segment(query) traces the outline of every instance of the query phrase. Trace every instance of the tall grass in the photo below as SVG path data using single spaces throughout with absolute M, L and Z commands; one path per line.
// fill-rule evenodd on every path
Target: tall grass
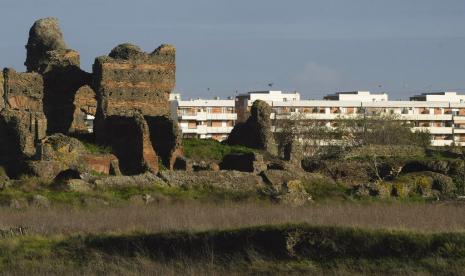
M 136 275 L 141 273 L 203 275 L 246 274 L 294 274 L 298 273 L 313 274 L 352 274 L 356 273 L 387 274 L 406 274 L 419 273 L 423 274 L 458 275 L 465 273 L 465 233 L 416 233 L 405 231 L 368 230 L 338 227 L 312 226 L 304 224 L 267 226 L 200 232 L 170 232 L 151 234 L 147 233 L 84 235 L 69 237 L 57 236 L 46 238 L 34 236 L 0 240 L 0 269 L 5 273 L 22 274 L 113 274 Z
M 170 202 L 147 205 L 133 205 L 118 207 L 101 207 L 87 208 L 59 207 L 48 209 L 39 209 L 29 208 L 24 210 L 0 209 L 0 229 L 7 229 L 20 226 L 27 227 L 29 232 L 41 235 L 71 235 L 81 233 L 103 233 L 114 232 L 118 233 L 135 231 L 148 232 L 159 232 L 175 230 L 187 230 L 191 231 L 233 228 L 260 225 L 273 225 L 287 223 L 308 223 L 312 225 L 323 225 L 357 227 L 376 229 L 407 229 L 425 232 L 465 231 L 465 205 L 459 204 L 398 204 L 366 203 L 362 204 L 334 203 L 321 204 L 297 208 L 279 205 L 260 203 L 232 203 L 214 204 L 186 201 L 184 202 Z

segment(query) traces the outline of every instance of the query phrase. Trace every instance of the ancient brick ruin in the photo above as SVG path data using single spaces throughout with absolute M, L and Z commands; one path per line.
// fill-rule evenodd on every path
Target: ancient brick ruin
M 277 154 L 277 146 L 271 128 L 272 125 L 270 117 L 271 111 L 271 107 L 265 102 L 257 99 L 253 104 L 251 110 L 251 114 L 246 122 L 236 124 L 226 141 L 229 145 L 241 145 L 267 151 L 275 155 Z
M 18 175 L 23 168 L 25 159 L 33 157 L 36 151 L 35 145 L 38 141 L 45 137 L 47 120 L 43 112 L 43 81 L 41 75 L 34 73 L 18 73 L 13 69 L 3 69 L 3 71 L 0 75 L 0 92 L 1 100 L 0 104 L 1 108 L 0 115 L 0 163 L 13 175 Z
M 75 109 L 74 104 L 74 98 L 77 90 L 84 85 L 89 85 L 92 79 L 92 75 L 80 69 L 80 57 L 78 52 L 67 48 L 57 20 L 53 18 L 45 18 L 35 22 L 31 28 L 29 34 L 29 38 L 26 46 L 27 52 L 27 56 L 25 64 L 28 72 L 36 72 L 42 75 L 44 80 L 44 112 L 48 118 L 47 133 L 50 134 L 59 132 L 65 134 L 72 130 L 73 117 Z
M 151 53 L 144 53 L 139 47 L 129 44 L 123 44 L 114 48 L 109 55 L 97 58 L 93 66 L 94 78 L 94 86 L 97 96 L 97 111 L 94 129 L 98 142 L 110 144 L 120 159 L 122 173 L 133 174 L 146 170 L 157 172 L 159 156 L 166 167 L 172 168 L 180 147 L 180 134 L 174 122 L 169 117 L 169 95 L 175 86 L 175 48 L 168 45 L 162 45 Z M 134 139 L 135 134 L 138 138 Z
M 56 155 L 49 154 L 44 158 L 43 148 L 50 141 L 47 136 L 59 133 L 78 137 L 85 134 L 99 144 L 111 146 L 119 162 L 113 155 L 103 156 L 90 155 L 83 150 L 77 151 L 79 162 L 88 163 L 88 167 L 97 168 L 98 173 L 108 173 L 112 171 L 120 171 L 125 174 L 136 174 L 148 171 L 157 172 L 160 163 L 171 169 L 177 157 L 182 153 L 180 135 L 177 124 L 169 118 L 169 96 L 175 85 L 175 48 L 164 44 L 151 53 L 145 53 L 136 46 L 129 44 L 122 44 L 113 49 L 109 55 L 96 58 L 92 74 L 80 69 L 80 60 L 78 51 L 69 49 L 64 41 L 58 22 L 55 18 L 44 18 L 35 22 L 30 30 L 27 44 L 26 73 L 18 73 L 12 69 L 5 69 L 0 75 L 0 166 L 5 167 L 9 175 L 16 176 L 32 170 L 39 174 L 42 168 L 51 167 L 50 162 L 64 164 L 54 159 Z M 63 136 L 59 141 L 72 141 Z M 54 150 L 64 150 L 62 146 Z M 26 164 L 33 164 L 28 169 Z M 51 175 L 56 170 L 49 170 Z M 119 163 L 119 168 L 114 168 Z

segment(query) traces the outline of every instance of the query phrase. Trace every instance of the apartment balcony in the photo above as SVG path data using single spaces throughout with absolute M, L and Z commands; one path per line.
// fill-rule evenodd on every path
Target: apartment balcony
M 272 114 L 271 119 L 288 119 L 292 118 L 314 120 L 333 120 L 341 118 L 353 118 L 358 116 L 358 114 L 348 114 L 334 113 L 330 114 L 322 113 L 291 113 L 289 114 L 275 114 L 277 115 Z
M 454 117 L 454 121 L 465 121 L 465 116 L 454 116 L 453 119 Z
M 424 114 L 400 114 L 400 119 L 402 120 L 415 121 L 451 121 L 452 119 L 452 115 L 442 115 Z
M 452 134 L 453 130 L 453 128 L 451 127 L 414 127 L 413 130 L 416 131 L 427 131 L 431 134 Z
M 233 127 L 211 127 L 203 125 L 199 125 L 201 126 L 197 126 L 197 128 L 181 128 L 183 134 L 193 134 L 191 133 L 200 134 L 228 134 L 232 131 Z
M 179 115 L 179 118 L 183 120 L 194 120 L 198 121 L 217 120 L 237 120 L 237 114 L 235 113 L 212 113 L 200 112 L 194 115 L 187 115 L 189 114 L 183 115 Z
M 455 141 L 454 144 L 458 146 L 464 147 L 465 146 L 465 142 L 463 142 Z
M 454 129 L 454 133 L 457 134 L 465 134 L 465 128 L 459 128 L 455 127 Z
M 453 142 L 453 140 L 431 140 L 431 145 L 434 146 L 448 146 L 452 144 Z

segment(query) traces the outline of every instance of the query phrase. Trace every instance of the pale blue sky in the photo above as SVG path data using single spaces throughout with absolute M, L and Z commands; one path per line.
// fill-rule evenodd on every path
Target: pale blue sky
M 330 92 L 356 89 L 389 92 L 392 99 L 405 98 L 414 93 L 432 90 L 457 90 L 465 92 L 465 0 L 287 0 L 172 0 L 168 1 L 142 0 L 0 0 L 0 66 L 24 70 L 25 48 L 29 27 L 40 17 L 53 16 L 59 19 L 68 46 L 80 52 L 82 67 L 89 71 L 96 56 L 106 54 L 116 45 L 125 42 L 135 43 L 149 52 L 162 43 L 174 44 L 177 49 L 177 89 L 187 97 L 206 97 L 234 95 L 236 90 L 240 92 L 258 89 L 267 89 L 267 84 L 273 81 L 275 89 L 298 90 L 304 98 L 319 98 Z

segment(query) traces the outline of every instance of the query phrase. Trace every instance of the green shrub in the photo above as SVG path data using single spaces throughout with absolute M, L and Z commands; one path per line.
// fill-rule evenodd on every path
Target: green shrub
M 89 153 L 94 154 L 110 154 L 114 152 L 110 146 L 106 146 L 100 145 L 93 143 L 85 141 L 81 141 L 84 146 Z
M 394 183 L 394 184 L 392 188 L 392 194 L 397 197 L 402 198 L 406 198 L 409 196 L 412 189 L 411 190 L 411 185 L 410 185 L 407 183 L 397 182 L 399 183 Z
M 311 178 L 302 179 L 302 183 L 306 192 L 310 194 L 314 200 L 341 199 L 347 198 L 348 188 L 341 184 L 321 175 L 316 174 Z
M 225 155 L 232 153 L 249 153 L 254 151 L 253 149 L 242 146 L 232 146 L 224 144 L 212 139 L 183 139 L 183 143 L 184 153 L 187 158 L 199 160 L 215 160 L 217 161 L 222 160 Z
M 455 193 L 456 187 L 454 183 L 450 177 L 443 175 L 439 174 L 435 174 L 433 177 L 433 183 L 432 188 L 439 191 L 440 192 L 442 197 L 448 198 L 453 197 Z

